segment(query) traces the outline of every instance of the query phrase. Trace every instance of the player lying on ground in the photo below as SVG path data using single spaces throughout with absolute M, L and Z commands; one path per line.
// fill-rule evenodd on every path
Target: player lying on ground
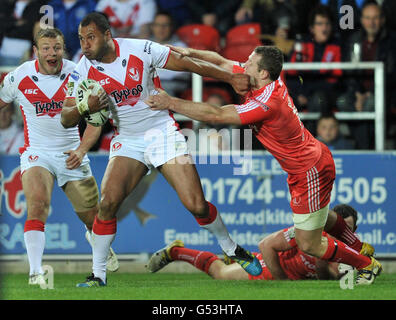
M 306 254 L 299 249 L 296 244 L 294 227 L 290 227 L 271 234 L 260 241 L 259 246 L 261 253 L 254 253 L 259 260 L 263 268 L 262 273 L 258 276 L 254 276 L 248 275 L 237 263 L 226 264 L 230 259 L 220 260 L 214 253 L 185 248 L 182 241 L 176 240 L 167 247 L 156 252 L 150 259 L 147 266 L 148 270 L 152 272 L 157 272 L 170 263 L 174 261 L 184 261 L 189 263 L 198 269 L 206 273 L 214 279 L 229 280 L 281 280 L 288 279 L 293 280 L 326 279 L 338 279 L 346 273 L 340 273 L 338 269 L 338 263 L 325 261 Z M 351 207 L 347 205 L 337 205 L 333 210 L 343 218 L 351 231 L 356 231 L 357 212 Z M 325 238 L 330 236 L 324 232 Z
M 23 189 L 27 205 L 27 217 L 24 230 L 24 237 L 30 268 L 29 284 L 39 284 L 44 281 L 42 266 L 42 259 L 45 243 L 44 227 L 49 213 L 52 191 L 55 179 L 70 201 L 75 211 L 88 230 L 86 236 L 89 242 L 94 218 L 98 211 L 99 194 L 95 179 L 92 175 L 87 153 L 100 135 L 100 129 L 88 125 L 81 142 L 78 128 L 64 129 L 60 123 L 60 114 L 69 76 L 75 67 L 73 62 L 62 58 L 64 53 L 64 37 L 59 29 L 45 29 L 38 32 L 35 37 L 34 52 L 38 59 L 26 62 L 7 75 L 0 87 L 0 109 L 6 106 L 13 101 L 17 102 L 20 106 L 24 120 L 25 144 L 20 150 L 21 173 Z M 107 257 L 110 270 L 114 271 L 118 270 L 118 259 L 111 249 Z M 57 214 L 56 207 L 53 214 Z
M 90 13 L 82 19 L 78 31 L 82 50 L 84 54 L 71 75 L 68 85 L 70 90 L 65 100 L 60 121 L 64 127 L 73 127 L 79 122 L 83 114 L 96 112 L 99 108 L 108 107 L 106 100 L 111 99 L 116 107 L 112 109 L 110 117 L 117 132 L 111 143 L 109 161 L 102 181 L 99 211 L 93 225 L 93 234 L 94 238 L 92 275 L 78 287 L 106 286 L 106 259 L 110 246 L 116 235 L 117 224 L 116 213 L 122 202 L 135 188 L 152 167 L 157 168 L 167 181 L 175 190 L 184 206 L 195 218 L 199 225 L 214 234 L 225 254 L 242 264 L 248 273 L 257 274 L 261 273 L 261 267 L 257 259 L 234 242 L 230 236 L 215 206 L 205 200 L 199 176 L 190 156 L 185 138 L 178 130 L 178 126 L 173 117 L 168 111 L 152 111 L 144 101 L 155 92 L 155 85 L 159 85 L 159 79 L 156 74 L 156 68 L 163 68 L 178 71 L 191 71 L 229 82 L 240 93 L 248 92 L 251 77 L 242 74 L 236 75 L 213 64 L 184 57 L 157 43 L 140 39 L 112 38 L 109 23 L 101 13 Z M 104 92 L 96 96 L 90 95 L 83 111 L 81 103 L 76 104 L 76 92 L 80 83 L 89 78 L 101 83 Z

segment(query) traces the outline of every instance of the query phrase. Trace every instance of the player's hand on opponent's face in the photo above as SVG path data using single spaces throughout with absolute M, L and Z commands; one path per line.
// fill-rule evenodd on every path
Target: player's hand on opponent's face
M 171 104 L 171 96 L 168 95 L 164 90 L 157 88 L 156 91 L 157 89 L 159 93 L 160 94 L 148 96 L 150 97 L 145 101 L 147 105 L 149 105 L 152 110 L 160 110 L 169 109 Z
M 72 170 L 78 168 L 81 164 L 85 153 L 84 153 L 77 149 L 78 150 L 69 150 L 64 152 L 64 154 L 70 155 L 69 156 L 66 160 L 66 168 L 70 170 Z
M 110 106 L 110 102 L 108 97 L 106 93 L 102 88 L 101 90 L 99 90 L 97 96 L 93 93 L 90 94 L 88 98 L 89 113 L 93 113 L 97 112 L 102 109 L 111 107 Z
M 247 94 L 251 89 L 251 88 L 254 84 L 254 79 L 249 76 L 248 74 L 236 73 L 232 75 L 231 81 L 230 83 L 234 89 L 238 94 L 243 95 Z

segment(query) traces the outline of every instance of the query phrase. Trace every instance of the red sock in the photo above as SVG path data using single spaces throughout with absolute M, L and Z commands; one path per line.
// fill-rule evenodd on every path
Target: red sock
M 337 215 L 337 219 L 335 224 L 327 233 L 340 240 L 346 244 L 353 249 L 360 252 L 360 251 L 362 247 L 362 243 L 356 236 L 349 228 L 346 224 L 343 218 L 338 214 Z
M 30 231 L 34 230 L 44 232 L 45 226 L 45 225 L 42 221 L 37 219 L 32 219 L 34 220 L 26 220 L 24 227 L 24 232 Z
M 354 267 L 358 269 L 361 269 L 367 266 L 371 263 L 371 259 L 369 257 L 362 255 L 342 242 L 328 237 L 328 247 L 326 252 L 321 258 L 321 259 L 333 262 L 343 263 Z
M 200 251 L 192 249 L 181 247 L 173 247 L 170 252 L 172 260 L 184 261 L 189 263 L 200 270 L 208 274 L 209 268 L 211 264 L 215 261 L 220 259 L 216 255 L 210 252 L 204 251 Z
M 117 220 L 118 219 L 114 218 L 110 220 L 100 220 L 96 215 L 95 217 L 92 229 L 93 233 L 97 235 L 109 235 L 114 234 L 116 233 L 117 225 Z
M 208 217 L 204 218 L 196 218 L 197 222 L 201 225 L 206 225 L 211 223 L 216 219 L 217 213 L 217 209 L 214 205 L 209 202 L 207 202 L 207 203 L 209 207 L 209 212 Z

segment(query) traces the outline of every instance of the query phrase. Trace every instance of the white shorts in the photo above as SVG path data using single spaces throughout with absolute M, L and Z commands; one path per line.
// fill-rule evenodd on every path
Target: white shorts
M 153 166 L 156 168 L 177 157 L 182 155 L 189 154 L 187 143 L 185 137 L 178 131 L 170 131 L 166 132 L 154 129 L 149 131 L 143 136 L 124 136 L 121 134 L 114 137 L 111 142 L 109 158 L 117 156 L 122 156 L 134 159 L 146 165 L 150 170 Z
M 21 175 L 27 170 L 33 167 L 42 167 L 48 170 L 56 179 L 59 187 L 61 187 L 69 181 L 82 180 L 92 176 L 92 173 L 87 155 L 84 156 L 82 163 L 79 168 L 71 170 L 66 168 L 66 159 L 70 156 L 60 151 L 43 151 L 29 147 L 22 154 L 20 158 L 21 170 Z
M 326 206 L 314 212 L 305 214 L 293 214 L 293 219 L 295 228 L 302 230 L 310 231 L 318 229 L 324 227 L 326 223 L 328 215 L 329 209 L 329 204 L 326 205 Z

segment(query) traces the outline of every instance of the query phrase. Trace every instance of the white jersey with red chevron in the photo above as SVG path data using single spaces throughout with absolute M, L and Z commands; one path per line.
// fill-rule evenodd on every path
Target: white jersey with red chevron
M 44 75 L 39 72 L 38 60 L 29 61 L 24 63 L 13 71 L 7 74 L 0 90 L 0 99 L 8 103 L 15 101 L 20 105 L 24 123 L 25 145 L 20 151 L 21 153 L 28 147 L 41 148 L 48 151 L 64 151 L 78 147 L 80 143 L 80 139 L 79 132 L 77 127 L 66 129 L 62 126 L 60 120 L 62 107 L 66 94 L 69 76 L 75 67 L 75 63 L 63 58 L 61 72 L 56 75 Z
M 113 102 L 115 106 L 110 115 L 114 125 L 117 129 L 118 134 L 130 136 L 142 136 L 148 130 L 154 128 L 163 129 L 176 126 L 174 119 L 167 110 L 154 111 L 144 102 L 150 95 L 157 94 L 155 88 L 160 86 L 159 78 L 156 73 L 156 68 L 161 68 L 165 66 L 170 54 L 170 49 L 157 43 L 147 40 L 118 38 L 113 40 L 115 45 L 117 56 L 116 60 L 111 63 L 102 63 L 95 60 L 90 60 L 83 56 L 70 76 L 69 83 L 68 97 L 75 98 L 78 85 L 82 81 L 88 78 L 99 82 Z

